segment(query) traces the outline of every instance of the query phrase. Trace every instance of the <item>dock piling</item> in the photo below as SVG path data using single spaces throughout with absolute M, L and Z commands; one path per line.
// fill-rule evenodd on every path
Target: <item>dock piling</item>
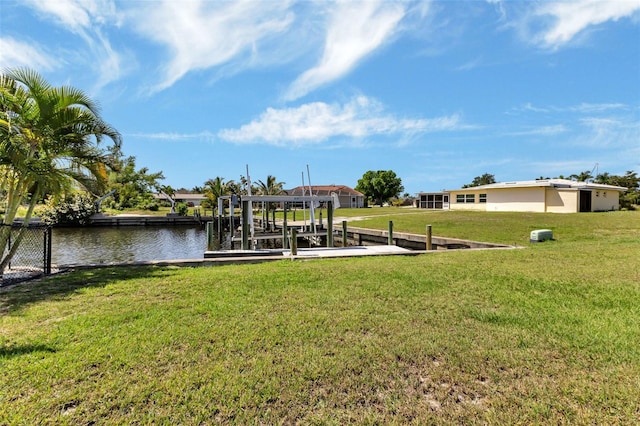
M 347 247 L 348 246 L 347 235 L 347 222 L 348 221 L 344 220 L 342 222 L 342 245 L 343 247 Z
M 297 232 L 296 228 L 292 228 L 291 233 L 291 255 L 293 256 L 297 255 Z

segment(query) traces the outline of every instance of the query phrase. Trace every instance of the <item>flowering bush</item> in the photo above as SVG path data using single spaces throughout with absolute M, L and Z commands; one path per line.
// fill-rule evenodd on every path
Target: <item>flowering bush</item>
M 44 209 L 41 216 L 43 222 L 50 225 L 56 224 L 83 225 L 87 224 L 90 216 L 96 213 L 96 207 L 94 202 L 91 197 L 85 194 L 66 195 L 65 198 L 57 201 L 50 197 L 48 198 Z

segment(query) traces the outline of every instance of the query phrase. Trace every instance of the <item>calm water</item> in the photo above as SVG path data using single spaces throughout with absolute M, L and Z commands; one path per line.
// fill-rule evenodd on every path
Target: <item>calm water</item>
M 88 227 L 86 228 L 57 228 L 53 229 L 52 248 L 52 263 L 57 265 L 70 264 L 105 263 L 156 260 L 181 259 L 192 259 L 203 258 L 206 247 L 206 232 L 202 227 Z

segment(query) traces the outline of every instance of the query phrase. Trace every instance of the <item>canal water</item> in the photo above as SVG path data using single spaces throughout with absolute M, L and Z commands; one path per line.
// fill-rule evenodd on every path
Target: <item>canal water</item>
M 52 263 L 56 265 L 77 264 L 113 263 L 139 261 L 179 259 L 202 259 L 206 248 L 206 233 L 203 227 L 146 227 L 128 226 L 126 227 L 93 227 L 71 228 L 54 228 L 52 239 Z

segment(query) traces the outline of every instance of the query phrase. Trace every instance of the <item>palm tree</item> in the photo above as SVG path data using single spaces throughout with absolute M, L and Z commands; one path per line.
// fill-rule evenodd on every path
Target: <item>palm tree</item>
M 71 86 L 53 87 L 34 71 L 24 68 L 5 70 L 0 75 L 0 186 L 2 190 L 0 197 L 6 204 L 2 221 L 4 225 L 12 225 L 20 206 L 26 203 L 28 207 L 22 228 L 9 251 L 0 261 L 0 275 L 13 256 L 32 216 L 35 205 L 45 195 L 59 197 L 73 189 L 81 189 L 97 194 L 106 188 L 108 172 L 121 145 L 121 135 L 101 118 L 97 104 L 82 91 Z M 9 226 L 3 226 L 0 235 L 0 253 L 4 253 L 11 230 Z M 100 146 L 104 137 L 110 138 L 114 144 L 110 149 Z
M 228 187 L 223 178 L 218 176 L 214 179 L 207 180 L 204 184 L 204 194 L 207 198 L 211 204 L 212 211 L 218 207 L 218 198 L 224 195 L 228 195 Z M 220 212 L 217 213 L 220 214 Z
M 607 172 L 606 172 L 599 174 L 595 177 L 594 182 L 595 183 L 604 184 L 608 184 L 610 185 L 612 180 L 612 176 Z
M 594 179 L 590 171 L 585 171 L 578 174 L 574 174 L 570 175 L 569 179 L 574 180 L 580 182 L 585 182 L 590 179 Z
M 260 180 L 259 179 L 257 183 L 258 191 L 261 195 L 280 195 L 286 192 L 283 190 L 284 182 L 277 182 L 275 176 L 267 175 L 266 183 Z M 266 219 L 266 227 L 269 228 L 269 213 L 270 207 L 276 208 L 274 203 L 266 203 L 265 207 Z

